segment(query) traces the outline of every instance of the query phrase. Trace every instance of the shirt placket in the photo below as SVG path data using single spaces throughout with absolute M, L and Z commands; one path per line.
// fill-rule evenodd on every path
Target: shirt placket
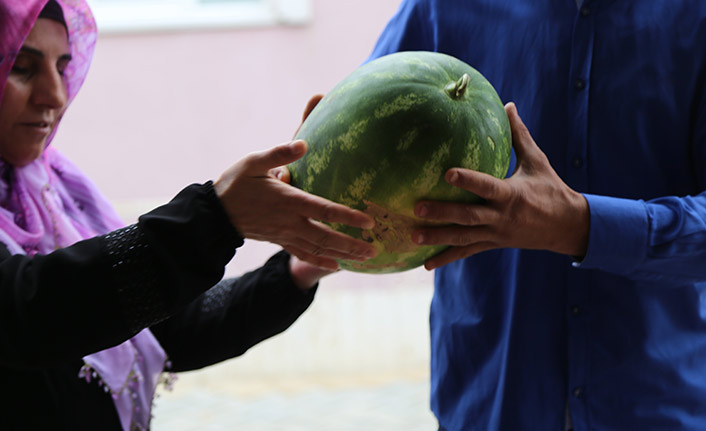
M 578 191 L 588 191 L 588 171 L 589 165 L 588 150 L 589 128 L 589 98 L 591 86 L 591 74 L 595 33 L 595 14 L 598 2 L 594 0 L 585 0 L 577 10 L 572 38 L 570 70 L 568 80 L 568 100 L 569 138 L 566 155 L 566 180 L 569 186 Z M 589 384 L 589 319 L 591 315 L 589 277 L 589 273 L 573 267 L 568 269 L 567 280 L 568 357 L 568 404 L 574 431 L 586 431 L 590 430 L 587 404 L 591 396 L 591 388 Z

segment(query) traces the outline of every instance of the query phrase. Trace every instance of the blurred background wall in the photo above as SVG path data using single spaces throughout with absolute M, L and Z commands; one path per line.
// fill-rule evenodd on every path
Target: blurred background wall
M 187 184 L 215 179 L 221 172 L 248 152 L 261 150 L 289 140 L 300 123 L 303 108 L 312 94 L 325 93 L 366 59 L 383 27 L 398 7 L 399 0 L 311 0 L 312 18 L 304 25 L 100 33 L 92 68 L 85 84 L 62 123 L 54 145 L 73 159 L 100 187 L 128 222 L 134 221 L 138 215 L 166 201 Z M 421 269 L 399 274 L 379 276 L 339 273 L 324 279 L 311 308 L 287 332 L 253 348 L 242 357 L 204 371 L 187 374 L 176 385 L 173 399 L 206 388 L 220 393 L 301 390 L 312 385 L 375 385 L 404 379 L 426 385 L 428 370 L 428 308 L 432 292 L 432 275 Z M 278 247 L 249 240 L 228 268 L 228 275 L 234 276 L 261 265 Z M 415 401 L 414 410 L 428 411 L 425 389 L 423 399 Z

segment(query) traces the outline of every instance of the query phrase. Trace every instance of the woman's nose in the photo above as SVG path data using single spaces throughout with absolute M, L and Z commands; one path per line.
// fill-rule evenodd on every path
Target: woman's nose
M 43 106 L 52 109 L 61 109 L 67 104 L 67 93 L 66 84 L 62 76 L 57 70 L 41 73 L 37 78 L 37 83 L 34 89 L 33 99 L 35 104 Z

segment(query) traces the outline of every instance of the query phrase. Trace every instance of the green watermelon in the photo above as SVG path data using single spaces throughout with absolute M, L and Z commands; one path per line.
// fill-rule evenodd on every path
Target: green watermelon
M 492 85 L 475 69 L 452 56 L 430 52 L 401 52 L 379 58 L 360 67 L 340 82 L 323 98 L 301 126 L 295 138 L 305 140 L 309 146 L 308 154 L 289 166 L 292 184 L 308 192 L 368 213 L 376 220 L 376 226 L 370 231 L 333 224 L 334 229 L 375 244 L 378 256 L 365 262 L 340 260 L 341 268 L 357 272 L 384 273 L 403 271 L 420 266 L 427 259 L 443 250 L 445 246 L 418 246 L 410 239 L 414 228 L 431 224 L 414 216 L 413 209 L 416 202 L 423 199 L 472 203 L 481 200 L 470 192 L 450 186 L 444 179 L 445 171 L 455 166 L 485 172 L 501 179 L 506 175 L 510 159 L 511 137 L 509 122 L 502 103 Z

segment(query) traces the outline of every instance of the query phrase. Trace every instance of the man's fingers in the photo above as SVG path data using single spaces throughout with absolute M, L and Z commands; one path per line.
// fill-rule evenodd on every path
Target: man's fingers
M 452 226 L 418 229 L 412 233 L 412 241 L 419 245 L 438 245 L 461 246 L 467 246 L 478 243 L 493 242 L 494 236 L 492 230 L 485 226 L 473 227 L 468 227 L 453 225 Z
M 508 187 L 503 180 L 496 178 L 491 175 L 484 173 L 467 169 L 459 168 L 450 168 L 445 175 L 445 179 L 450 185 L 464 189 L 481 197 L 487 200 L 503 200 L 508 194 Z
M 519 161 L 532 159 L 533 155 L 538 152 L 541 153 L 541 151 L 535 142 L 526 126 L 523 122 L 514 103 L 510 102 L 505 105 L 505 109 L 510 123 L 513 145 Z
M 414 212 L 416 216 L 427 220 L 469 226 L 492 224 L 496 223 L 500 217 L 496 210 L 485 205 L 478 205 L 458 203 L 434 201 L 420 201 L 415 205 Z
M 466 258 L 478 253 L 496 248 L 495 244 L 489 243 L 479 243 L 468 246 L 462 247 L 452 247 L 433 257 L 425 261 L 424 267 L 428 270 L 433 270 L 454 261 Z
M 271 169 L 291 163 L 302 157 L 307 152 L 307 144 L 302 140 L 297 140 L 292 142 L 278 145 L 265 151 L 251 153 L 245 157 L 246 169 L 246 173 L 250 175 L 264 175 Z
M 308 117 L 313 110 L 324 96 L 319 94 L 312 97 L 307 103 L 302 116 L 302 121 L 295 131 L 294 136 L 296 136 L 299 132 L 303 123 Z
M 528 129 L 527 129 L 518 113 L 516 105 L 512 102 L 510 102 L 505 105 L 506 114 L 507 114 L 510 125 L 513 143 L 518 154 L 519 157 L 528 138 L 530 140 L 532 139 Z
M 312 97 L 308 102 L 303 113 L 302 120 L 303 121 L 305 121 L 324 96 L 320 94 L 317 94 Z

